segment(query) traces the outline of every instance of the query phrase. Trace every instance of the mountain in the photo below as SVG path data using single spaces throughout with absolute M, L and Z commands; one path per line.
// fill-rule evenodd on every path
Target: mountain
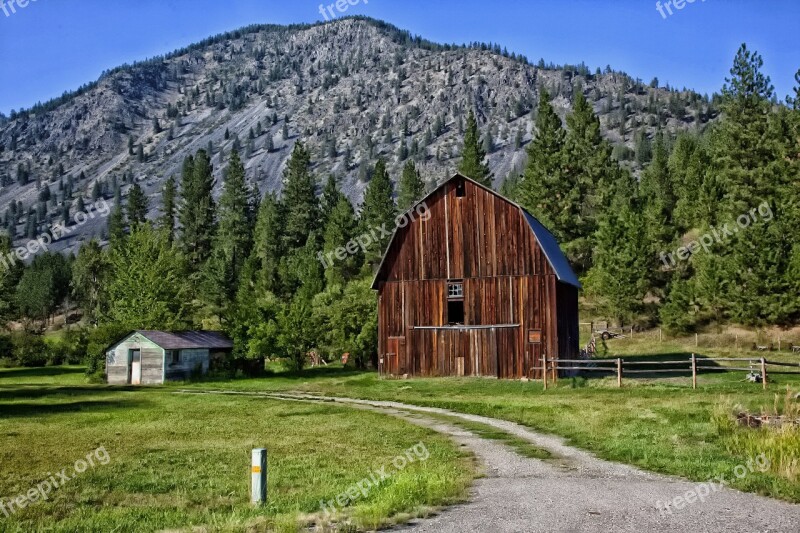
M 659 128 L 665 131 L 699 130 L 716 117 L 713 100 L 690 91 L 658 87 L 657 79 L 648 84 L 610 68 L 592 73 L 584 66 L 536 65 L 493 44 L 439 45 L 373 19 L 350 18 L 317 25 L 253 26 L 216 36 L 176 52 L 105 72 L 97 81 L 49 102 L 0 118 L 0 213 L 19 244 L 64 216 L 64 202 L 68 201 L 73 218 L 80 195 L 86 205 L 99 195 L 110 200 L 117 185 L 124 199 L 133 182 L 139 183 L 149 198 L 149 218 L 157 217 L 162 183 L 171 175 L 179 177 L 184 157 L 211 146 L 218 189 L 230 150 L 239 144 L 249 178 L 263 192 L 281 189 L 282 170 L 295 142 L 302 141 L 312 149 L 315 173 L 321 181 L 331 172 L 340 178 L 343 191 L 357 204 L 369 179 L 369 168 L 379 156 L 386 159 L 393 178 L 397 179 L 406 156 L 416 160 L 423 176 L 432 183 L 453 171 L 457 165 L 467 111 L 474 108 L 484 136 L 491 135 L 489 160 L 498 186 L 505 176 L 522 168 L 540 90 L 548 90 L 562 119 L 569 110 L 574 90 L 583 90 L 601 118 L 603 133 L 615 146 L 615 155 L 636 172 L 649 159 L 649 140 Z M 100 217 L 89 220 L 53 245 L 53 249 L 73 251 L 91 236 L 105 237 L 106 221 Z

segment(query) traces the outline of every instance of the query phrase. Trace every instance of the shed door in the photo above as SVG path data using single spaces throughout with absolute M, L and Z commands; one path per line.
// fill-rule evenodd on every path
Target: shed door
M 130 384 L 137 385 L 141 384 L 141 350 L 137 349 L 129 350 L 130 374 Z

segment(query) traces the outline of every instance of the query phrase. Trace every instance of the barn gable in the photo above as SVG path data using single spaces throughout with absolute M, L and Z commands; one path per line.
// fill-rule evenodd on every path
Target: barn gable
M 496 192 L 463 175 L 455 174 L 400 216 L 396 220 L 412 220 L 407 226 L 395 228 L 373 281 L 372 288 L 377 289 L 380 282 L 392 279 L 451 279 L 511 274 L 536 273 L 537 260 L 541 254 L 559 281 L 580 289 L 581 285 L 554 236 L 532 215 L 520 206 Z M 432 217 L 444 215 L 447 226 L 453 230 L 453 239 L 442 243 L 441 236 L 424 231 L 425 222 L 419 215 L 420 206 L 425 206 Z M 466 196 L 469 190 L 486 192 L 465 212 L 456 206 L 459 191 L 450 185 L 460 180 L 468 184 L 463 192 Z M 464 236 L 455 225 L 467 216 L 478 220 L 483 238 L 471 242 L 462 240 Z M 395 261 L 401 246 L 414 246 L 416 264 L 397 265 Z M 514 227 L 514 215 L 518 212 L 527 224 L 526 228 L 535 238 L 532 242 Z M 490 257 L 478 257 L 478 265 L 466 257 L 463 268 L 455 258 L 460 254 L 477 254 Z M 531 254 L 535 263 L 527 268 L 518 261 L 525 261 L 525 254 Z M 398 268 L 405 269 L 405 276 L 392 271 Z M 418 275 L 407 272 L 409 267 Z

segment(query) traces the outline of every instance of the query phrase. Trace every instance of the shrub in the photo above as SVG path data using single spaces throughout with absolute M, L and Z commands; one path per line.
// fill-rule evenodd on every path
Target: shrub
M 103 325 L 91 330 L 87 337 L 87 347 L 85 351 L 86 355 L 84 362 L 87 367 L 86 373 L 90 376 L 101 374 L 105 371 L 105 351 L 109 346 L 118 341 L 126 334 L 130 332 L 129 328 L 116 324 L 112 323 Z
M 13 360 L 13 343 L 10 335 L 6 334 L 0 334 L 0 359 L 4 359 Z
M 89 340 L 89 335 L 86 329 L 71 329 L 64 334 L 60 342 L 58 347 L 61 351 L 65 364 L 79 364 L 84 361 L 87 355 Z
M 47 365 L 49 349 L 42 336 L 24 332 L 12 334 L 13 356 L 19 366 L 31 367 L 44 366 Z

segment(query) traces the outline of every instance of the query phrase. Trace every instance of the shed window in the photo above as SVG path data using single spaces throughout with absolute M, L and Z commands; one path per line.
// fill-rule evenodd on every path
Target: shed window
M 169 350 L 167 353 L 167 358 L 170 362 L 171 365 L 175 365 L 180 364 L 180 350 Z
M 465 195 L 465 184 L 464 180 L 459 179 L 456 183 L 456 197 L 464 197 Z

